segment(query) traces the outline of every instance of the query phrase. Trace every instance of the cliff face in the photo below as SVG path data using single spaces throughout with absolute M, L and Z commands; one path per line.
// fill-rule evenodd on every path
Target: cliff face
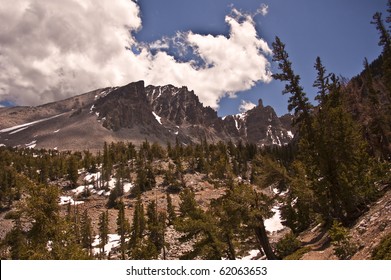
M 267 145 L 286 145 L 293 136 L 289 128 L 290 119 L 288 115 L 279 119 L 271 106 L 264 107 L 260 99 L 258 106 L 244 113 L 220 118 L 212 108 L 203 106 L 196 95 L 185 87 L 178 88 L 172 85 L 160 86 L 145 86 L 143 80 L 120 87 L 101 89 L 65 100 L 36 107 L 3 108 L 0 112 L 0 144 L 11 146 L 26 146 L 33 141 L 37 147 L 65 149 L 94 149 L 102 146 L 104 141 L 131 141 L 136 144 L 147 140 L 163 144 L 178 141 L 184 144 L 198 142 L 204 139 L 211 142 L 224 141 L 238 141 L 254 143 L 260 146 Z

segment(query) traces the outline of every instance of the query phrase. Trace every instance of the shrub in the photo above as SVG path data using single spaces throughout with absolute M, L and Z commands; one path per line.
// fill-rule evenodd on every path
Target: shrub
M 296 251 L 300 247 L 301 243 L 300 242 L 293 233 L 287 233 L 276 245 L 276 251 L 279 256 L 279 257 L 283 258 L 291 254 Z
M 351 237 L 347 228 L 343 227 L 340 222 L 336 221 L 334 221 L 329 233 L 332 243 L 334 247 L 334 252 L 337 257 L 342 260 L 346 260 L 351 258 L 357 251 L 358 248 L 356 244 L 351 241 Z
M 375 248 L 372 253 L 372 254 L 371 258 L 374 260 L 391 260 L 391 233 L 389 234 L 381 240 L 381 241 Z

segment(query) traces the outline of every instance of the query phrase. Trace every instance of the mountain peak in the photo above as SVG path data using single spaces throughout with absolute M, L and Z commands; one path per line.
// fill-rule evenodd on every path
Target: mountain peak
M 158 86 L 149 85 L 145 87 L 144 81 L 139 81 L 118 87 L 100 89 L 65 100 L 35 107 L 3 108 L 0 112 L 0 128 L 4 128 L 0 133 L 0 143 L 9 146 L 23 146 L 34 141 L 37 148 L 57 148 L 61 150 L 90 149 L 102 146 L 103 142 L 130 141 L 136 144 L 142 142 L 146 139 L 152 142 L 173 143 L 178 140 L 182 143 L 193 143 L 205 139 L 210 142 L 227 141 L 239 141 L 248 142 L 260 145 L 284 145 L 290 141 L 290 131 L 286 125 L 289 118 L 285 116 L 283 124 L 276 115 L 272 107 L 264 107 L 261 98 L 256 107 L 242 114 L 219 118 L 216 111 L 203 105 L 193 91 L 189 91 L 186 86 L 176 87 L 172 85 Z M 29 116 L 19 120 L 14 116 Z M 8 129 L 11 124 L 16 127 L 12 131 Z
M 259 108 L 263 108 L 264 107 L 263 102 L 264 101 L 260 98 L 258 101 L 258 106 Z

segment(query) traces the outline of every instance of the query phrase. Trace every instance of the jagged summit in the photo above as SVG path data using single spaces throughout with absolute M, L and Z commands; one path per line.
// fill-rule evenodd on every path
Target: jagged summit
M 25 107 L 3 108 L 0 112 L 0 145 L 29 147 L 31 142 L 36 147 L 52 149 L 100 149 L 104 141 L 131 141 L 137 144 L 142 142 L 146 139 L 153 142 L 165 143 L 179 141 L 185 144 L 198 142 L 202 139 L 212 142 L 223 141 L 237 141 L 250 142 L 260 146 L 267 145 L 285 145 L 291 140 L 292 136 L 290 129 L 290 115 L 279 118 L 271 106 L 264 107 L 261 98 L 257 106 L 245 113 L 220 118 L 212 108 L 203 106 L 193 91 L 189 91 L 186 86 L 176 87 L 172 85 L 158 86 L 149 85 L 145 87 L 144 80 L 117 87 L 100 89 L 64 100 L 35 107 Z

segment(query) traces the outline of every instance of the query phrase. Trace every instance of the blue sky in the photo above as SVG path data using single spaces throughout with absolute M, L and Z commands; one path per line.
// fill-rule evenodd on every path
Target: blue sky
M 242 1 L 224 0 L 213 1 L 203 0 L 194 1 L 174 0 L 139 0 L 143 29 L 135 35 L 139 41 L 152 42 L 164 36 L 173 36 L 179 31 L 184 32 L 190 30 L 197 33 L 229 36 L 229 29 L 224 20 L 225 16 L 230 13 L 232 6 L 244 12 L 255 13 L 262 3 L 268 5 L 268 13 L 264 16 L 257 14 L 254 18 L 259 36 L 267 41 L 270 47 L 276 35 L 285 43 L 294 68 L 295 72 L 301 76 L 303 86 L 310 98 L 314 97 L 314 91 L 312 84 L 316 74 L 313 67 L 316 57 L 320 56 L 328 71 L 350 78 L 361 72 L 363 68 L 362 64 L 365 57 L 370 61 L 376 58 L 382 50 L 377 46 L 378 36 L 376 29 L 370 22 L 374 13 L 379 11 L 386 15 L 386 1 L 360 0 L 336 0 L 320 1 L 298 0 L 294 1 L 278 0 L 263 1 L 249 0 Z M 277 81 L 273 81 L 269 84 L 259 83 L 251 89 L 240 93 L 235 99 L 226 97 L 221 100 L 218 114 L 223 115 L 236 113 L 242 99 L 256 104 L 259 98 L 264 99 L 264 104 L 273 106 L 279 115 L 287 112 L 287 97 L 280 94 L 284 85 Z
M 102 0 L 96 1 L 66 0 L 37 1 L 33 0 L 15 0 L 0 3 L 0 104 L 37 105 L 69 97 L 102 87 L 123 85 L 135 81 L 144 80 L 146 84 L 186 86 L 197 94 L 203 103 L 217 109 L 220 116 L 237 113 L 250 108 L 262 98 L 265 105 L 273 105 L 278 115 L 286 114 L 288 97 L 281 94 L 283 83 L 271 80 L 271 74 L 277 70 L 272 62 L 271 46 L 276 35 L 285 43 L 295 71 L 302 79 L 302 86 L 312 100 L 315 90 L 311 87 L 316 75 L 313 67 L 316 57 L 320 56 L 327 70 L 348 78 L 361 73 L 364 57 L 371 61 L 380 54 L 377 30 L 370 23 L 375 12 L 380 11 L 385 14 L 387 0 L 260 0 L 137 0 Z

